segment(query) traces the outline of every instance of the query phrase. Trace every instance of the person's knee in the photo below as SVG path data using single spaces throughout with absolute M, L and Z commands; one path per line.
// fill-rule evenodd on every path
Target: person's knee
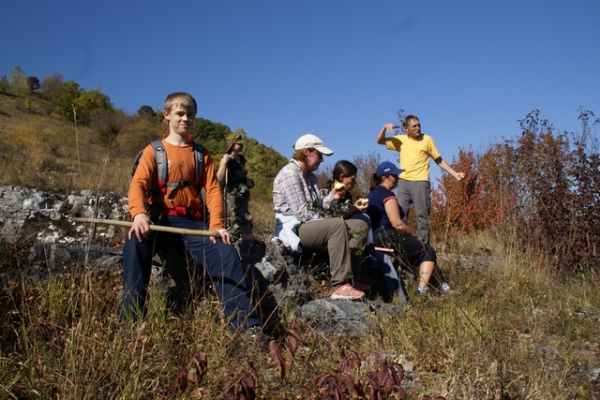
M 432 246 L 427 243 L 424 243 L 425 253 L 425 258 L 427 261 L 431 261 L 435 263 L 437 263 L 437 254 L 435 250 Z

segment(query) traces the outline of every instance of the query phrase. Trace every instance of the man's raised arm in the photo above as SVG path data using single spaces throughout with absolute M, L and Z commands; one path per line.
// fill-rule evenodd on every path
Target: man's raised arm
M 384 125 L 378 134 L 376 141 L 378 144 L 385 145 L 386 141 L 386 131 L 389 133 L 393 132 L 396 126 L 391 123 L 389 123 Z

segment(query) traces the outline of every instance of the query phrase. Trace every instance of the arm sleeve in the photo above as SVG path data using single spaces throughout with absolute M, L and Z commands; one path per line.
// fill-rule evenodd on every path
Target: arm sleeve
M 400 151 L 401 143 L 400 139 L 396 136 L 392 137 L 390 137 L 386 138 L 385 142 L 386 148 L 391 150 Z
M 153 188 L 153 184 L 157 181 L 156 174 L 156 164 L 154 155 L 154 151 L 151 145 L 148 145 L 143 152 L 129 187 L 128 195 L 129 208 L 132 220 L 137 215 L 141 213 L 148 214 L 146 208 L 146 193 L 151 192 Z
M 215 230 L 224 229 L 224 223 L 223 216 L 224 212 L 223 203 L 223 199 L 219 184 L 214 167 L 214 163 L 208 150 L 205 149 L 204 157 L 203 178 L 204 186 L 206 193 L 206 204 L 210 214 L 210 223 L 209 230 Z
M 429 151 L 430 157 L 434 159 L 435 160 L 439 158 L 441 156 L 435 144 L 434 140 L 430 137 L 429 144 Z
M 288 205 L 293 213 L 300 222 L 307 222 L 313 220 L 321 219 L 320 215 L 310 208 L 311 201 L 310 197 L 305 191 L 301 176 L 296 173 L 286 175 L 285 179 L 285 183 L 283 186 L 283 193 L 286 199 L 288 199 Z

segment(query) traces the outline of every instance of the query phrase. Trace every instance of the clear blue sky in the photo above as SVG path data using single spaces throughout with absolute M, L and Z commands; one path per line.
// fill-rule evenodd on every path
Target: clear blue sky
M 559 130 L 579 131 L 577 117 L 580 106 L 600 114 L 600 0 L 538 1 L 517 0 L 503 1 L 421 0 L 417 1 L 285 0 L 143 1 L 71 1 L 22 0 L 2 2 L 0 32 L 0 75 L 9 75 L 15 65 L 21 66 L 27 75 L 42 79 L 56 72 L 79 83 L 86 90 L 99 87 L 117 107 L 132 115 L 144 104 L 160 109 L 168 92 L 189 91 L 199 102 L 199 116 L 228 125 L 233 130 L 243 126 L 248 135 L 290 157 L 295 139 L 308 132 L 319 136 L 335 153 L 328 162 L 376 151 L 385 159 L 396 160 L 396 154 L 375 143 L 376 134 L 385 122 L 398 122 L 396 111 L 401 108 L 420 117 L 423 131 L 433 136 L 443 157 L 450 163 L 460 148 L 485 149 L 490 143 L 521 134 L 517 120 L 536 109 Z M 432 178 L 440 177 L 439 168 L 432 163 Z

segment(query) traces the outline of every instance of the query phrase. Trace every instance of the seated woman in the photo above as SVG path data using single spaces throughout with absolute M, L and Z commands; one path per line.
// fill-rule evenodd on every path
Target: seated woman
M 337 218 L 362 220 L 368 224 L 368 232 L 363 252 L 364 256 L 362 271 L 368 270 L 375 273 L 377 290 L 385 302 L 390 302 L 396 297 L 396 293 L 403 290 L 400 285 L 400 281 L 390 260 L 385 258 L 384 254 L 375 251 L 371 221 L 366 212 L 368 203 L 367 199 L 359 199 L 354 202 L 351 192 L 355 187 L 358 168 L 352 163 L 346 160 L 340 160 L 335 165 L 332 172 L 332 178 L 329 182 L 329 188 L 321 190 L 323 198 L 323 207 L 328 217 Z M 405 294 L 401 293 L 403 299 Z
M 375 252 L 370 219 L 365 213 L 368 202 L 364 199 L 359 199 L 354 203 L 351 192 L 356 184 L 356 178 L 358 170 L 354 164 L 346 160 L 340 160 L 335 165 L 332 172 L 332 178 L 329 183 L 329 189 L 322 189 L 323 203 L 323 208 L 327 216 L 346 220 L 351 219 L 359 219 L 365 221 L 368 225 L 369 230 L 366 241 L 364 252 L 363 268 L 377 267 L 377 261 L 375 257 Z
M 442 291 L 449 292 L 450 288 L 436 264 L 436 252 L 430 245 L 419 240 L 415 231 L 403 223 L 404 210 L 399 206 L 395 194 L 391 191 L 398 185 L 398 176 L 402 171 L 394 164 L 388 161 L 384 161 L 377 168 L 371 179 L 371 191 L 368 196 L 369 203 L 367 213 L 371 219 L 374 232 L 374 241 L 376 246 L 391 248 L 397 252 L 402 264 L 406 265 L 410 268 L 418 269 L 419 275 L 419 281 L 418 292 L 422 294 L 428 291 L 430 280 L 433 276 Z
M 314 173 L 323 161 L 323 156 L 334 153 L 324 145 L 321 139 L 310 134 L 299 137 L 294 146 L 295 152 L 287 165 L 280 170 L 274 181 L 273 188 L 273 199 L 276 221 L 275 234 L 289 250 L 299 252 L 300 247 L 318 251 L 328 250 L 333 292 L 330 297 L 335 300 L 354 300 L 363 298 L 368 287 L 355 279 L 360 273 L 362 258 L 356 256 L 357 252 L 352 250 L 363 247 L 368 228 L 366 222 L 359 220 L 345 221 L 339 218 L 325 218 L 317 178 Z M 363 233 L 349 236 L 349 230 Z

